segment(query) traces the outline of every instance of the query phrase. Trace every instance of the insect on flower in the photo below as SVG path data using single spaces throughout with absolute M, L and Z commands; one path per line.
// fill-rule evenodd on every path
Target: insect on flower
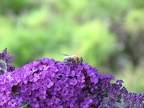
M 71 55 L 63 54 L 61 55 L 65 55 L 64 60 L 63 62 L 66 63 L 72 63 L 81 64 L 83 62 L 83 58 L 75 55 Z

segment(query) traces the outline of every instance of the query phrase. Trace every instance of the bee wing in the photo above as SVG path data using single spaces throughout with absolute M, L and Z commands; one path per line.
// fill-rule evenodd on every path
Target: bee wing
M 66 56 L 70 56 L 67 54 L 61 54 L 60 52 L 60 54 Z

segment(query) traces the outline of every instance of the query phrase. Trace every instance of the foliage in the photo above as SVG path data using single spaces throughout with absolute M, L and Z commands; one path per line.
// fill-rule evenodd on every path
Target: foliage
M 102 73 L 109 72 L 113 72 L 124 71 L 127 65 L 132 64 L 134 68 L 140 65 L 140 62 L 143 61 L 144 55 L 144 35 L 143 37 L 144 31 L 143 15 L 144 9 L 143 7 L 144 1 L 142 0 L 137 1 L 131 0 L 80 0 L 25 0 L 21 1 L 17 0 L 1 0 L 0 7 L 0 50 L 5 48 L 9 48 L 9 51 L 17 57 L 14 62 L 15 66 L 19 67 L 31 61 L 41 58 L 45 56 L 54 58 L 62 61 L 63 59 L 60 53 L 73 54 L 79 55 L 84 58 L 84 62 L 88 62 L 90 64 L 99 68 Z
M 113 34 L 109 32 L 107 28 L 104 23 L 101 22 L 96 20 L 96 21 L 89 22 L 89 23 L 84 25 L 81 27 L 77 28 L 76 33 L 75 31 L 75 36 L 80 38 L 82 40 L 80 40 L 76 38 L 75 42 L 76 42 L 75 47 L 77 47 L 76 45 L 78 45 L 82 48 L 78 51 L 81 52 L 82 52 L 83 57 L 85 57 L 85 61 L 88 61 L 89 63 L 90 64 L 98 67 L 102 65 L 106 61 L 107 61 L 111 54 L 112 53 L 113 53 L 116 47 L 116 40 Z
M 131 12 L 130 12 L 126 18 L 125 23 L 126 31 L 127 29 L 129 33 L 134 34 L 135 34 L 135 35 L 141 31 L 143 31 L 144 29 L 144 21 L 140 19 L 143 19 L 144 17 L 143 15 L 144 11 L 144 10 L 136 10 Z
M 143 87 L 144 83 L 143 78 L 144 77 L 143 72 L 143 64 L 140 66 L 139 66 L 135 69 L 134 70 L 132 66 L 127 67 L 127 68 L 124 73 L 124 71 L 123 71 L 115 76 L 115 77 L 119 79 L 123 79 L 124 83 L 123 85 L 128 88 L 126 89 L 131 92 L 143 93 Z
M 10 11 L 16 13 L 22 12 L 21 11 L 22 9 L 30 7 L 30 5 L 31 5 L 33 0 L 30 1 L 28 0 L 21 1 L 17 0 L 9 1 L 11 0 L 1 0 L 1 4 L 0 5 L 1 9 L 0 12 L 4 14 L 4 12 Z

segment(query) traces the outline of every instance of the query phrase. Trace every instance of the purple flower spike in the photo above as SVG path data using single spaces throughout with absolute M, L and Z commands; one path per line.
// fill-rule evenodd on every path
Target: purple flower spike
M 11 64 L 14 60 L 14 56 L 11 54 L 7 53 L 7 49 L 8 48 L 4 49 L 2 53 L 0 53 L 0 75 L 4 74 L 4 73 L 13 71 L 15 69 Z
M 0 108 L 22 108 L 23 105 L 27 104 L 29 108 L 144 108 L 144 104 L 143 102 L 144 98 L 144 94 L 129 93 L 126 88 L 122 86 L 123 81 L 118 79 L 115 83 L 111 83 L 112 80 L 114 80 L 114 76 L 106 74 L 101 76 L 97 69 L 87 64 L 82 63 L 82 64 L 65 63 L 48 58 L 44 58 L 44 59 L 31 62 L 27 64 L 20 68 L 16 68 L 14 71 L 6 73 L 0 76 Z M 9 58 L 5 49 L 0 55 L 2 57 L 1 59 L 4 63 L 9 64 L 5 58 Z M 4 69 L 5 65 L 1 65 L 4 67 L 1 69 Z
M 5 61 L 5 62 L 9 64 L 13 62 L 14 60 L 14 56 L 11 54 L 7 53 L 7 49 L 8 48 L 4 49 L 2 53 L 0 53 L 0 59 Z

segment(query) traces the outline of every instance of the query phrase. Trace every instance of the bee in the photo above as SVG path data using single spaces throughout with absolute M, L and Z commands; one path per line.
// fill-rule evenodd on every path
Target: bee
M 63 62 L 66 63 L 72 63 L 81 64 L 83 62 L 83 58 L 75 55 L 71 55 L 63 54 L 61 55 L 65 55 Z

